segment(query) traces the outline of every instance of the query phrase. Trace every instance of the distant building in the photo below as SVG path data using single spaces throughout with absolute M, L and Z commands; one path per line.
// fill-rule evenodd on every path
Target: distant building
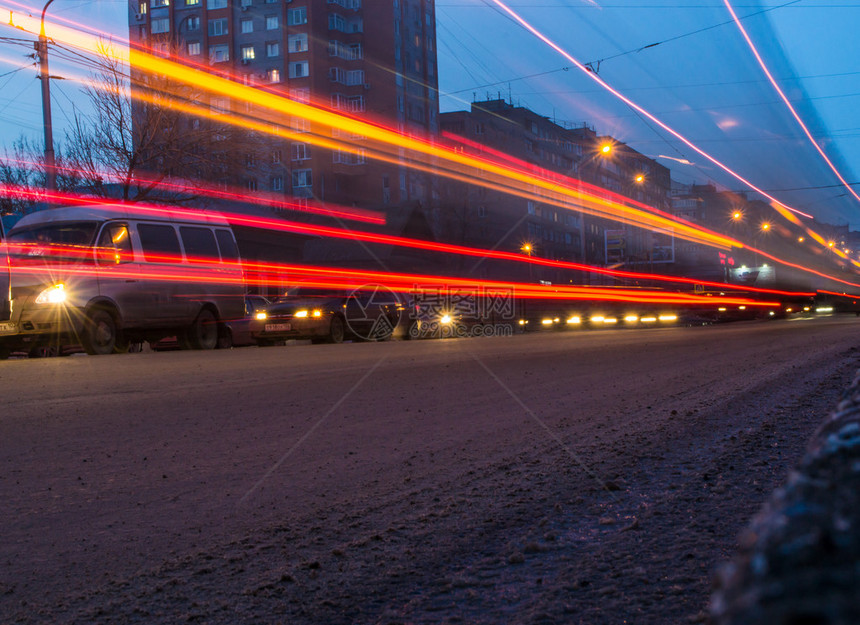
M 470 110 L 442 113 L 440 124 L 444 138 L 471 151 L 485 151 L 487 156 L 509 162 L 514 167 L 531 168 L 536 172 L 550 172 L 567 177 L 567 185 L 580 179 L 664 210 L 669 206 L 670 177 L 668 169 L 614 139 L 598 136 L 593 129 L 585 127 L 565 127 L 526 108 L 499 99 L 472 103 Z M 596 265 L 612 264 L 627 265 L 653 261 L 650 237 L 639 229 L 586 215 L 575 209 L 540 200 L 539 196 L 526 197 L 476 184 L 450 183 L 442 195 L 436 225 L 446 239 L 465 244 L 515 251 L 528 244 L 529 253 L 555 260 L 582 261 Z M 604 156 L 598 150 L 604 141 L 612 144 L 612 153 Z M 539 276 L 550 281 L 557 275 L 544 269 Z

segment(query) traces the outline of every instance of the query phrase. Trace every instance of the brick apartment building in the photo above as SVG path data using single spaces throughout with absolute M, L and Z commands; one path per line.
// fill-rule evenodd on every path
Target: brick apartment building
M 611 137 L 600 136 L 588 126 L 565 127 L 528 109 L 499 99 L 472 103 L 470 110 L 442 113 L 440 127 L 446 139 L 473 147 L 479 145 L 510 156 L 524 164 L 594 184 L 664 210 L 669 208 L 670 175 L 668 169 Z M 597 265 L 611 263 L 632 266 L 637 263 L 652 262 L 655 246 L 649 232 L 583 214 L 579 211 L 541 202 L 538 198 L 525 198 L 477 185 L 448 184 L 442 198 L 445 209 L 439 229 L 455 242 L 514 251 L 528 244 L 529 253 L 556 260 L 581 261 Z M 540 279 L 557 280 L 562 276 L 543 270 Z M 611 144 L 611 154 L 601 154 L 600 146 Z
M 434 0 L 142 0 L 130 3 L 129 30 L 131 43 L 203 65 L 246 84 L 256 84 L 297 100 L 313 102 L 422 137 L 438 133 L 438 103 Z M 253 192 L 269 192 L 302 201 L 321 202 L 385 211 L 396 222 L 405 210 L 419 203 L 427 204 L 431 191 L 427 176 L 397 165 L 368 160 L 362 152 L 322 149 L 300 141 L 288 141 L 263 134 L 255 136 L 256 150 L 228 167 L 219 181 Z M 247 111 L 247 103 L 212 100 L 209 106 L 238 112 Z M 282 125 L 312 133 L 322 132 L 303 120 L 283 120 Z

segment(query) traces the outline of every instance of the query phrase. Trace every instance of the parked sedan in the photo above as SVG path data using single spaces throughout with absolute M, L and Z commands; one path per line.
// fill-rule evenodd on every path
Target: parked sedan
M 266 318 L 262 330 L 255 334 L 258 345 L 265 346 L 285 339 L 310 339 L 314 342 L 340 343 L 347 337 L 362 340 L 384 340 L 390 338 L 399 321 L 403 308 L 396 297 L 384 288 L 348 293 L 321 293 L 305 292 L 280 298 L 266 309 Z
M 271 303 L 268 299 L 260 295 L 245 295 L 245 314 L 241 319 L 227 320 L 225 324 L 226 332 L 219 339 L 218 348 L 226 348 L 253 345 L 257 343 L 255 336 L 262 328 L 266 319 L 265 311 Z

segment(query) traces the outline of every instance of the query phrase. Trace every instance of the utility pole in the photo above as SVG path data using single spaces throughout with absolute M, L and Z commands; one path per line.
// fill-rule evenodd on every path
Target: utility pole
M 44 138 L 45 146 L 44 151 L 46 175 L 46 189 L 49 193 L 57 191 L 56 176 L 55 156 L 53 146 L 51 104 L 50 97 L 50 80 L 48 60 L 48 43 L 45 31 L 45 15 L 49 5 L 54 1 L 48 0 L 43 9 L 41 16 L 41 23 L 38 41 L 35 46 L 39 59 L 43 116 Z

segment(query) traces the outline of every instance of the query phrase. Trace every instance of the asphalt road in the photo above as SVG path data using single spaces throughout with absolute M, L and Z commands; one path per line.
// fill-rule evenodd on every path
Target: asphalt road
M 534 334 L 502 338 L 233 349 L 213 352 L 169 352 L 0 362 L 4 398 L 0 412 L 0 613 L 4 622 L 286 622 L 294 623 L 583 622 L 685 622 L 703 618 L 712 568 L 732 551 L 737 533 L 803 452 L 803 446 L 857 370 L 860 318 L 833 317 L 703 327 Z

